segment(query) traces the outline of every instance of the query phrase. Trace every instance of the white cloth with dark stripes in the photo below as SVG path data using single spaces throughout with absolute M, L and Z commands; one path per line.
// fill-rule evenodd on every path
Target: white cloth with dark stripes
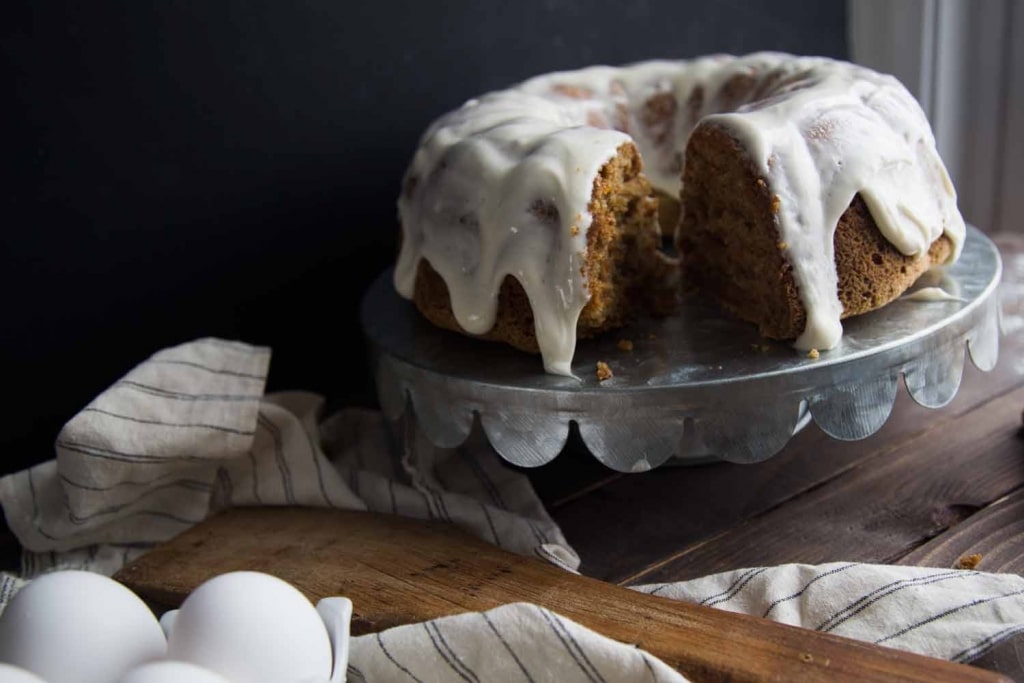
M 573 572 L 580 562 L 524 476 L 503 462 L 477 434 L 459 449 L 436 449 L 420 436 L 399 439 L 379 413 L 349 408 L 324 418 L 322 397 L 304 392 L 264 394 L 270 350 L 218 339 L 202 339 L 155 353 L 72 417 L 56 439 L 56 459 L 0 479 L 0 500 L 9 526 L 25 548 L 21 575 L 0 575 L 0 609 L 28 579 L 58 568 L 83 568 L 107 574 L 219 509 L 235 505 L 306 505 L 368 510 L 449 521 L 486 540 L 517 553 L 535 555 Z M 1024 579 L 1016 575 L 940 569 L 840 563 L 743 569 L 680 583 L 639 586 L 637 590 L 718 607 L 952 660 L 969 661 L 1024 628 Z M 633 645 L 615 642 L 535 605 L 516 603 L 483 613 L 469 613 L 352 639 L 349 681 L 683 681 L 681 676 Z
M 216 339 L 202 339 L 155 353 L 107 389 L 66 423 L 56 439 L 56 459 L 0 479 L 0 498 L 9 526 L 25 547 L 28 576 L 56 566 L 87 568 L 111 572 L 155 543 L 164 541 L 227 506 L 298 505 L 372 511 L 449 521 L 486 540 L 514 552 L 538 556 L 574 571 L 580 562 L 542 505 L 528 479 L 496 458 L 483 438 L 474 438 L 458 449 L 436 449 L 424 437 L 394 438 L 390 426 L 376 410 L 346 409 L 324 418 L 322 396 L 306 392 L 263 394 L 270 358 L 269 349 Z

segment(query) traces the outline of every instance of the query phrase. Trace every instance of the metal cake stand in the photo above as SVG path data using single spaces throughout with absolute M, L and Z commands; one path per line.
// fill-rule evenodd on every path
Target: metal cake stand
M 381 274 L 364 295 L 361 313 L 381 408 L 388 418 L 412 420 L 439 447 L 454 447 L 464 442 L 477 420 L 496 452 L 515 465 L 533 467 L 548 463 L 564 449 L 573 422 L 590 454 L 613 470 L 641 472 L 666 463 L 687 464 L 716 460 L 750 463 L 775 455 L 811 418 L 829 435 L 842 441 L 868 438 L 887 421 L 902 377 L 911 396 L 921 405 L 939 409 L 956 396 L 967 352 L 976 367 L 988 372 L 997 362 L 1001 313 L 996 290 L 1002 273 L 997 247 L 978 229 L 969 225 L 962 256 L 953 266 L 928 272 L 914 288 L 939 287 L 956 299 L 924 301 L 905 296 L 879 310 L 845 321 L 841 344 L 813 359 L 784 342 L 765 342 L 751 325 L 734 320 L 707 302 L 687 301 L 678 315 L 662 319 L 644 318 L 624 330 L 578 344 L 571 378 L 544 373 L 540 357 L 436 328 L 394 291 L 390 270 Z M 614 377 L 598 382 L 595 370 L 598 360 L 608 363 Z M 622 350 L 620 340 L 632 341 L 632 350 Z

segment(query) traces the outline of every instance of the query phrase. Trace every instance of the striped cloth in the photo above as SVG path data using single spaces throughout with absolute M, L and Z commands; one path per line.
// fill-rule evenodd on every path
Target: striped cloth
M 56 459 L 0 479 L 0 499 L 10 527 L 26 550 L 23 575 L 30 576 L 56 568 L 84 568 L 110 573 L 152 547 L 228 506 L 296 505 L 372 511 L 447 521 L 510 551 L 539 557 L 574 571 L 580 562 L 532 490 L 529 480 L 494 457 L 484 438 L 476 434 L 459 449 L 437 449 L 419 434 L 403 440 L 377 411 L 347 409 L 322 419 L 323 397 L 307 392 L 263 393 L 271 353 L 268 349 L 216 339 L 202 339 L 158 352 L 108 388 L 66 424 L 56 439 Z
M 795 564 L 741 569 L 683 582 L 640 586 L 636 590 L 665 597 L 683 600 L 926 655 L 964 663 L 980 657 L 1008 637 L 1024 630 L 1024 578 L 1018 575 L 989 573 L 960 569 L 927 568 L 842 562 L 817 565 Z
M 449 522 L 512 552 L 538 557 L 574 572 L 580 561 L 535 494 L 527 478 L 501 460 L 477 432 L 459 449 L 436 449 L 421 434 L 398 434 L 378 412 L 350 408 L 324 417 L 322 397 L 306 392 L 264 394 L 270 350 L 209 337 L 160 351 L 137 366 L 74 416 L 56 437 L 56 459 L 0 479 L 0 499 L 8 524 L 25 548 L 21 575 L 0 575 L 0 609 L 25 582 L 49 570 L 77 568 L 109 574 L 154 546 L 225 507 L 247 505 L 298 505 L 374 511 Z M 749 614 L 956 661 L 968 662 L 1024 628 L 1024 579 L 1015 575 L 850 563 L 741 569 L 686 582 L 640 586 L 636 590 Z M 516 602 L 485 613 L 465 614 L 352 639 L 349 681 L 680 681 L 684 678 L 653 657 L 629 644 L 617 643 L 538 606 Z

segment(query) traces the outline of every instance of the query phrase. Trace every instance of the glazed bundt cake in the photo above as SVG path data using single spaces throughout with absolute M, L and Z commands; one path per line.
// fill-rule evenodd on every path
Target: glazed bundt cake
M 402 243 L 394 275 L 395 287 L 436 325 L 540 353 L 548 373 L 569 374 L 577 340 L 623 325 L 641 308 L 663 313 L 681 281 L 688 282 L 769 338 L 792 339 L 797 349 L 830 349 L 841 340 L 841 318 L 875 309 L 901 295 L 926 269 L 958 258 L 965 232 L 954 189 L 937 152 L 931 128 L 916 101 L 896 79 L 843 61 L 759 52 L 741 57 L 719 55 L 684 61 L 649 61 L 623 67 L 600 66 L 539 76 L 505 90 L 488 93 L 439 118 L 426 131 L 405 176 L 398 204 Z M 664 255 L 659 217 L 677 246 L 677 260 Z

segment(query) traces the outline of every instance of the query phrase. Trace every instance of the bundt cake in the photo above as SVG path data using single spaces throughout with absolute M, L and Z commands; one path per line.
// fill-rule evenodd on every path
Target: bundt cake
M 831 349 L 841 340 L 841 318 L 879 308 L 900 295 L 928 268 L 957 259 L 965 233 L 952 184 L 936 150 L 932 131 L 915 98 L 894 78 L 840 60 L 773 53 L 739 56 L 717 55 L 682 61 L 648 61 L 622 67 L 599 66 L 542 75 L 472 100 L 436 120 L 425 133 L 404 178 L 398 204 L 402 243 L 394 273 L 394 287 L 436 325 L 540 353 L 548 373 L 569 374 L 577 340 L 626 324 L 636 310 L 663 312 L 680 282 L 689 283 L 770 338 L 791 339 L 798 349 Z M 664 254 L 659 216 L 677 248 L 675 259 Z

